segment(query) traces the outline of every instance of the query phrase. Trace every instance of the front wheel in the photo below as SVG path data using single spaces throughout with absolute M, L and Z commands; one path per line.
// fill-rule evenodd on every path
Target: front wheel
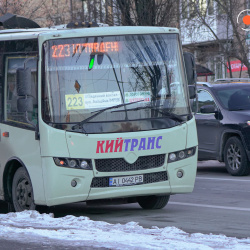
M 169 200 L 170 196 L 171 195 L 165 195 L 161 196 L 148 196 L 138 197 L 137 201 L 140 206 L 144 209 L 160 209 L 164 208 L 167 204 Z
M 250 172 L 250 165 L 247 157 L 246 152 L 242 144 L 242 143 L 238 137 L 232 137 L 227 140 L 224 151 L 224 159 L 227 171 L 232 175 L 235 176 L 241 176 L 248 175 Z
M 12 186 L 12 202 L 13 210 L 17 212 L 20 212 L 26 210 L 35 210 L 36 207 L 34 203 L 33 190 L 31 181 L 27 172 L 25 168 L 23 167 L 19 167 L 21 168 L 18 168 L 14 175 Z

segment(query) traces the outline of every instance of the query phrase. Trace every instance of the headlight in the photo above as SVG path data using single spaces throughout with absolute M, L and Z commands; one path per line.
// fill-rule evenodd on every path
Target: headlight
M 191 147 L 193 148 L 190 148 L 183 150 L 178 151 L 170 153 L 169 152 L 168 159 L 168 163 L 169 163 L 185 159 L 186 158 L 190 157 L 194 155 L 196 150 L 196 147 Z
M 83 160 L 82 162 L 81 160 L 80 167 L 80 168 L 85 169 L 89 169 L 89 165 L 87 161 Z
M 53 158 L 56 165 L 62 167 L 66 167 L 78 169 L 92 170 L 92 164 L 90 159 L 75 159 L 67 158 L 55 157 Z
M 176 160 L 177 156 L 175 153 L 170 153 L 169 156 L 169 160 L 174 161 Z
M 181 151 L 178 153 L 178 157 L 181 159 L 184 159 L 185 157 L 185 151 Z
M 77 163 L 75 159 L 71 159 L 69 160 L 68 161 L 69 167 L 74 168 L 77 166 Z

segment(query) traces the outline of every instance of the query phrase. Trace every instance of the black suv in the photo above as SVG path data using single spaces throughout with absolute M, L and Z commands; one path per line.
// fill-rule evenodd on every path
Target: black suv
M 198 151 L 198 160 L 218 160 L 225 163 L 228 172 L 232 175 L 237 176 L 248 175 L 250 172 L 250 84 L 242 83 L 210 84 L 208 83 L 198 83 L 197 85 L 198 101 L 193 101 L 193 109 L 198 112 L 195 114 L 197 127 L 199 144 Z

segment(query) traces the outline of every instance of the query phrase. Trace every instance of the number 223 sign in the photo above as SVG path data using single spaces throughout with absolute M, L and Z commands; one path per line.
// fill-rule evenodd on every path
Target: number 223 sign
M 69 95 L 65 95 L 66 103 L 66 109 L 69 110 L 80 109 L 84 109 L 84 94 L 73 94 Z

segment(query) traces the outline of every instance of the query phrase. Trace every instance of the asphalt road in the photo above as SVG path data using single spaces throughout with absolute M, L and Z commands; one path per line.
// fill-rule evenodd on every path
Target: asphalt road
M 204 162 L 199 162 L 196 181 L 194 190 L 191 194 L 175 195 L 171 196 L 168 204 L 163 210 L 142 210 L 138 204 L 118 205 L 109 206 L 87 207 L 84 203 L 67 205 L 55 207 L 53 212 L 57 218 L 69 214 L 77 216 L 86 216 L 93 220 L 105 221 L 111 223 L 126 223 L 132 221 L 138 222 L 141 226 L 149 228 L 153 226 L 163 227 L 174 226 L 179 228 L 187 232 L 192 233 L 196 232 L 208 234 L 221 234 L 234 237 L 243 238 L 250 237 L 250 176 L 242 177 L 236 177 L 228 174 L 223 164 L 216 161 L 208 161 Z
M 175 195 L 171 196 L 169 203 L 163 210 L 142 210 L 138 204 L 134 204 L 90 207 L 83 203 L 71 204 L 54 207 L 50 212 L 54 213 L 55 217 L 60 217 L 68 215 L 83 216 L 87 216 L 92 220 L 105 221 L 111 223 L 119 223 L 124 224 L 131 221 L 139 222 L 141 226 L 149 228 L 153 226 L 164 227 L 175 226 L 189 233 L 220 234 L 240 238 L 245 238 L 250 237 L 250 228 L 249 224 L 250 220 L 250 176 L 242 177 L 233 177 L 226 172 L 224 165 L 216 161 L 208 161 L 204 162 L 199 162 L 195 187 L 193 193 Z M 5 204 L 0 203 L 0 213 L 6 213 L 7 209 Z M 26 248 L 24 244 L 24 248 L 19 249 L 36 249 L 36 245 L 30 245 Z M 44 248 L 48 247 L 52 241 L 44 244 Z M 11 242 L 7 242 L 7 247 L 13 246 Z M 2 242 L 0 238 L 1 249 L 4 249 Z

